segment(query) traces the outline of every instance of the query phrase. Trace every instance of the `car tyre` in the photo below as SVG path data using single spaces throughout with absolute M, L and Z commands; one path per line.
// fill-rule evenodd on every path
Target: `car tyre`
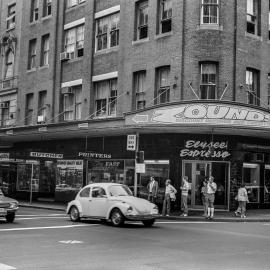
M 13 222 L 15 218 L 15 213 L 8 213 L 6 216 L 6 221 L 9 223 L 13 223 Z
M 70 217 L 70 220 L 74 222 L 76 222 L 80 221 L 79 211 L 77 207 L 76 206 L 72 206 L 69 213 Z
M 155 219 L 151 219 L 149 220 L 145 220 L 141 222 L 143 223 L 145 227 L 150 227 L 155 223 Z
M 123 225 L 124 221 L 124 217 L 120 210 L 118 209 L 114 209 L 111 214 L 111 222 L 113 226 L 118 227 L 122 225 Z

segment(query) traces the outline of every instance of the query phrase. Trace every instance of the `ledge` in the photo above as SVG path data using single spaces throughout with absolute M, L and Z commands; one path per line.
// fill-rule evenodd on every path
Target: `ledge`
M 118 52 L 119 48 L 119 44 L 118 46 L 115 46 L 111 48 L 100 50 L 95 52 L 94 56 L 102 55 L 107 54 L 114 52 Z
M 253 39 L 259 41 L 263 41 L 262 36 L 260 36 L 253 34 L 249 33 L 245 31 L 245 36 Z
M 173 33 L 171 30 L 170 32 L 162 33 L 155 35 L 154 38 L 156 40 L 163 38 L 169 37 L 173 35 Z
M 223 31 L 223 26 L 216 24 L 201 24 L 197 26 L 197 30 L 210 30 Z
M 134 41 L 132 41 L 132 45 L 137 45 L 142 44 L 148 42 L 150 42 L 148 41 L 150 40 L 148 36 L 147 38 Z

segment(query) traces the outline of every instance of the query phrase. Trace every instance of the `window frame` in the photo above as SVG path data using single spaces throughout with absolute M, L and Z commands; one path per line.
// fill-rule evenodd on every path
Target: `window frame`
M 172 31 L 172 0 L 159 0 L 159 34 L 168 33 Z M 170 16 L 165 19 L 163 19 L 164 4 L 167 2 L 170 3 L 171 7 Z M 163 26 L 166 24 L 168 24 L 169 30 L 165 31 L 163 31 Z
M 261 15 L 260 4 L 258 0 L 247 0 L 246 9 L 246 32 L 249 34 L 259 36 L 261 35 L 260 24 L 260 17 Z M 253 8 L 252 9 L 252 12 L 249 12 L 249 7 Z
M 247 100 L 247 104 L 258 106 L 260 106 L 260 71 L 256 69 L 248 67 L 246 69 L 246 74 Z M 256 88 L 257 86 L 257 90 Z
M 164 66 L 162 66 L 157 68 L 156 71 L 156 83 L 157 87 L 156 94 L 156 103 L 159 104 L 169 103 L 170 101 L 170 81 L 171 67 L 168 65 Z M 168 75 L 166 79 L 167 83 L 167 85 L 163 85 L 162 80 L 163 77 L 162 74 L 164 72 L 168 73 Z
M 30 23 L 32 23 L 38 21 L 39 13 L 39 0 L 31 0 L 30 16 Z
M 147 39 L 149 36 L 149 4 L 148 0 L 141 0 L 143 1 L 138 1 L 136 4 L 136 24 L 135 34 L 136 32 L 135 40 L 140 40 Z M 141 15 L 145 15 L 143 16 L 144 18 L 144 24 L 141 24 Z M 144 9 L 147 9 L 147 12 L 144 14 L 144 12 L 140 12 Z M 145 33 L 143 32 L 144 30 L 145 32 Z
M 7 30 L 10 30 L 15 28 L 16 26 L 16 3 L 15 3 L 8 5 L 8 12 L 6 20 L 6 24 Z M 14 8 L 14 10 L 11 9 Z
M 43 17 L 46 17 L 52 15 L 52 0 L 43 0 Z
M 30 70 L 34 69 L 36 68 L 37 50 L 37 39 L 35 38 L 36 39 L 31 39 L 29 42 L 28 58 L 28 62 L 27 69 Z
M 49 61 L 50 45 L 50 34 L 45 34 L 47 35 L 43 35 L 41 39 L 41 55 L 40 53 L 41 58 L 40 62 L 40 66 L 49 66 Z M 47 47 L 46 45 L 47 43 Z
M 79 5 L 85 2 L 87 0 L 68 0 L 66 2 L 66 9 L 69 9 Z M 71 4 L 68 3 L 73 3 L 71 2 L 73 1 L 74 4 L 69 5 Z
M 26 93 L 26 98 L 25 115 L 25 125 L 32 125 L 33 123 L 34 104 L 34 93 L 28 93 L 27 95 Z
M 6 52 L 5 57 L 5 66 L 4 75 L 4 79 L 12 78 L 14 75 L 14 65 L 15 57 L 13 51 L 10 49 Z M 7 76 L 7 73 L 10 67 L 11 66 L 12 73 L 11 76 Z M 12 60 L 13 61 L 8 62 L 9 60 L 9 55 L 11 54 L 13 55 Z
M 201 19 L 200 24 L 203 25 L 219 25 L 220 16 L 219 13 L 219 4 L 220 4 L 219 0 L 214 0 L 217 2 L 215 3 L 205 3 L 206 0 L 201 0 Z M 211 7 L 216 7 L 216 16 L 213 16 L 211 11 Z M 208 12 L 209 12 L 208 16 L 205 16 L 205 7 L 208 7 Z M 204 22 L 204 18 L 208 18 L 208 21 L 210 22 Z M 211 23 L 211 19 L 213 19 L 216 18 L 216 21 L 212 22 Z
M 11 118 L 10 117 L 10 101 L 5 101 L 0 103 L 4 103 L 8 105 L 3 108 L 1 108 L 1 126 L 4 127 L 8 126 L 8 122 Z
M 43 116 L 46 122 L 47 112 L 46 102 L 47 98 L 47 91 L 45 90 L 41 91 L 40 90 L 38 97 L 38 116 Z
M 135 99 L 135 108 L 136 110 L 143 109 L 145 108 L 146 102 L 145 98 L 146 86 L 146 70 L 139 70 L 141 71 L 134 72 L 133 75 L 133 80 Z M 142 86 L 142 89 L 140 89 L 141 87 L 139 86 Z

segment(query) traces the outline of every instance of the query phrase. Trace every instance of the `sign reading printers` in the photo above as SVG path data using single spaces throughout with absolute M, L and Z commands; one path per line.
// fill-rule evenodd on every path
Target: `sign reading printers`
M 224 159 L 230 156 L 230 154 L 227 150 L 228 146 L 228 142 L 209 142 L 203 141 L 187 140 L 185 144 L 185 149 L 180 150 L 180 157 L 191 157 L 212 158 L 220 158 Z

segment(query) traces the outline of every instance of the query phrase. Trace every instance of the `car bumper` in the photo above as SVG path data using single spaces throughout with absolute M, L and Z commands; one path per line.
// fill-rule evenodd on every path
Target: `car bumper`
M 146 215 L 125 215 L 126 219 L 131 220 L 138 221 L 147 220 L 154 219 L 158 217 L 158 214 L 148 214 Z
M 15 213 L 18 209 L 18 207 L 14 208 L 0 208 L 0 217 L 6 216 L 8 213 Z

